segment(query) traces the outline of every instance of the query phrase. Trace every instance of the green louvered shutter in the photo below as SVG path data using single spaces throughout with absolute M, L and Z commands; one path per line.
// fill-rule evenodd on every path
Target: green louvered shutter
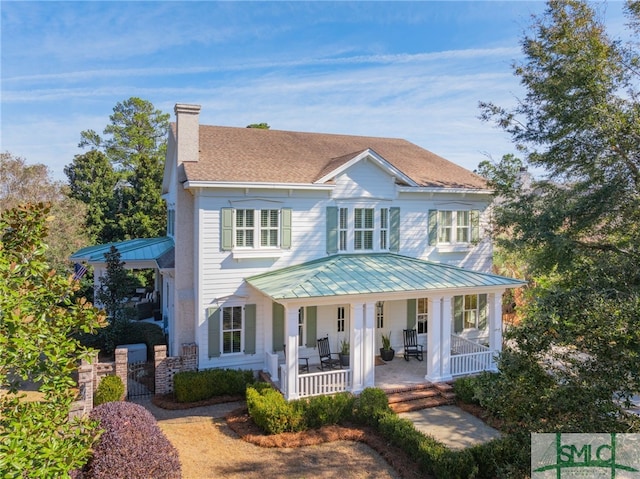
M 285 330 L 284 323 L 284 308 L 280 303 L 272 302 L 272 319 L 273 329 L 272 333 L 273 341 L 273 350 L 274 352 L 283 350 Z
M 291 249 L 292 235 L 292 210 L 289 208 L 283 208 L 281 211 L 281 249 Z
M 428 217 L 428 241 L 430 246 L 435 246 L 437 243 L 437 235 L 438 231 L 437 227 L 438 211 L 436 210 L 429 210 Z
M 233 208 L 222 208 L 221 215 L 221 249 L 224 251 L 229 251 L 233 249 Z
M 337 253 L 338 249 L 338 207 L 326 207 L 326 248 L 328 254 L 333 254 Z
M 244 310 L 245 308 L 245 313 L 244 317 L 245 321 L 245 326 L 244 330 L 245 336 L 245 347 L 244 354 L 256 354 L 256 304 L 246 304 Z
M 464 305 L 464 296 L 455 296 L 453 305 L 454 313 L 454 333 L 461 333 L 463 330 L 463 319 L 464 311 L 463 313 Z
M 399 252 L 400 238 L 400 208 L 396 207 L 392 207 L 390 210 L 390 233 L 389 250 L 392 252 Z
M 415 329 L 416 325 L 417 311 L 417 299 L 407 299 L 407 329 Z
M 478 328 L 482 330 L 486 328 L 487 324 L 488 311 L 487 304 L 487 294 L 478 294 L 478 303 L 479 315 Z
M 306 308 L 307 330 L 306 347 L 316 347 L 317 335 L 317 306 L 311 306 Z
M 480 228 L 479 224 L 480 214 L 479 210 L 470 210 L 471 236 L 471 242 L 476 243 L 480 240 Z
M 221 311 L 219 307 L 207 308 L 208 326 L 208 354 L 209 358 L 220 357 L 221 353 L 220 348 L 220 342 L 221 332 L 220 317 Z

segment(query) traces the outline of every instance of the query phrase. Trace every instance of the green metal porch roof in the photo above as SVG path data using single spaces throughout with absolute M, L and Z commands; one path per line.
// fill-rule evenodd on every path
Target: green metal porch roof
M 104 263 L 105 259 L 104 254 L 110 250 L 111 246 L 115 246 L 121 254 L 121 260 L 125 262 L 150 261 L 157 261 L 162 258 L 166 258 L 167 255 L 172 254 L 174 247 L 174 242 L 172 238 L 168 237 L 158 237 L 160 238 L 134 239 L 125 241 L 87 247 L 81 249 L 70 256 L 71 261 L 84 261 L 90 263 Z
M 388 253 L 377 254 L 349 254 L 332 256 L 246 278 L 247 282 L 275 300 L 285 300 L 320 297 L 380 293 L 439 290 L 456 288 L 491 287 L 501 287 L 510 288 L 522 286 L 526 282 L 493 274 L 478 272 L 439 263 Z

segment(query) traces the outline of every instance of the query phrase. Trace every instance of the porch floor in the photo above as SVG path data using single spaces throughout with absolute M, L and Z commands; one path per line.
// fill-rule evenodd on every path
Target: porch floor
M 427 365 L 425 361 L 420 361 L 411 357 L 409 361 L 405 361 L 402 355 L 396 354 L 393 360 L 388 362 L 384 362 L 378 357 L 376 358 L 375 375 L 375 386 L 382 389 L 388 390 L 404 388 L 420 384 L 425 384 L 428 382 L 425 378 L 427 371 Z

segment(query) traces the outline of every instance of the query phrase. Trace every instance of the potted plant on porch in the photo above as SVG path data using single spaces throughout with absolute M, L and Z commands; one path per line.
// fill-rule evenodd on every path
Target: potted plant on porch
M 347 339 L 343 339 L 340 344 L 340 348 L 339 357 L 341 366 L 345 367 L 349 367 L 350 348 L 350 344 Z
M 382 360 L 386 361 L 390 361 L 394 358 L 395 350 L 391 348 L 390 337 L 390 332 L 386 335 L 382 333 L 382 346 L 380 349 L 380 355 Z

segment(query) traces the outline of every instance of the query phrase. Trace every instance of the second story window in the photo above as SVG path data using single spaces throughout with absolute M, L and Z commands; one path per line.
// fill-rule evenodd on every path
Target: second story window
M 384 208 L 364 208 L 360 207 L 354 208 L 329 206 L 326 210 L 326 230 L 327 254 L 333 254 L 339 252 L 358 252 L 381 251 L 399 252 L 400 246 L 400 208 L 396 207 Z
M 236 228 L 235 230 L 236 234 L 235 241 L 236 246 L 241 247 L 254 247 L 254 210 L 246 209 L 240 209 L 235 212 L 236 221 L 235 224 Z
M 261 247 L 277 247 L 279 244 L 279 210 L 260 210 L 261 217 L 260 224 L 260 229 Z
M 354 208 L 354 250 L 373 250 L 374 218 L 374 208 Z
M 292 220 L 292 210 L 288 208 L 276 209 L 245 209 L 221 208 L 221 247 L 222 251 L 239 250 L 260 250 L 287 249 L 291 248 Z
M 430 245 L 467 245 L 479 241 L 479 210 L 431 210 L 429 213 L 429 223 L 428 228 Z

